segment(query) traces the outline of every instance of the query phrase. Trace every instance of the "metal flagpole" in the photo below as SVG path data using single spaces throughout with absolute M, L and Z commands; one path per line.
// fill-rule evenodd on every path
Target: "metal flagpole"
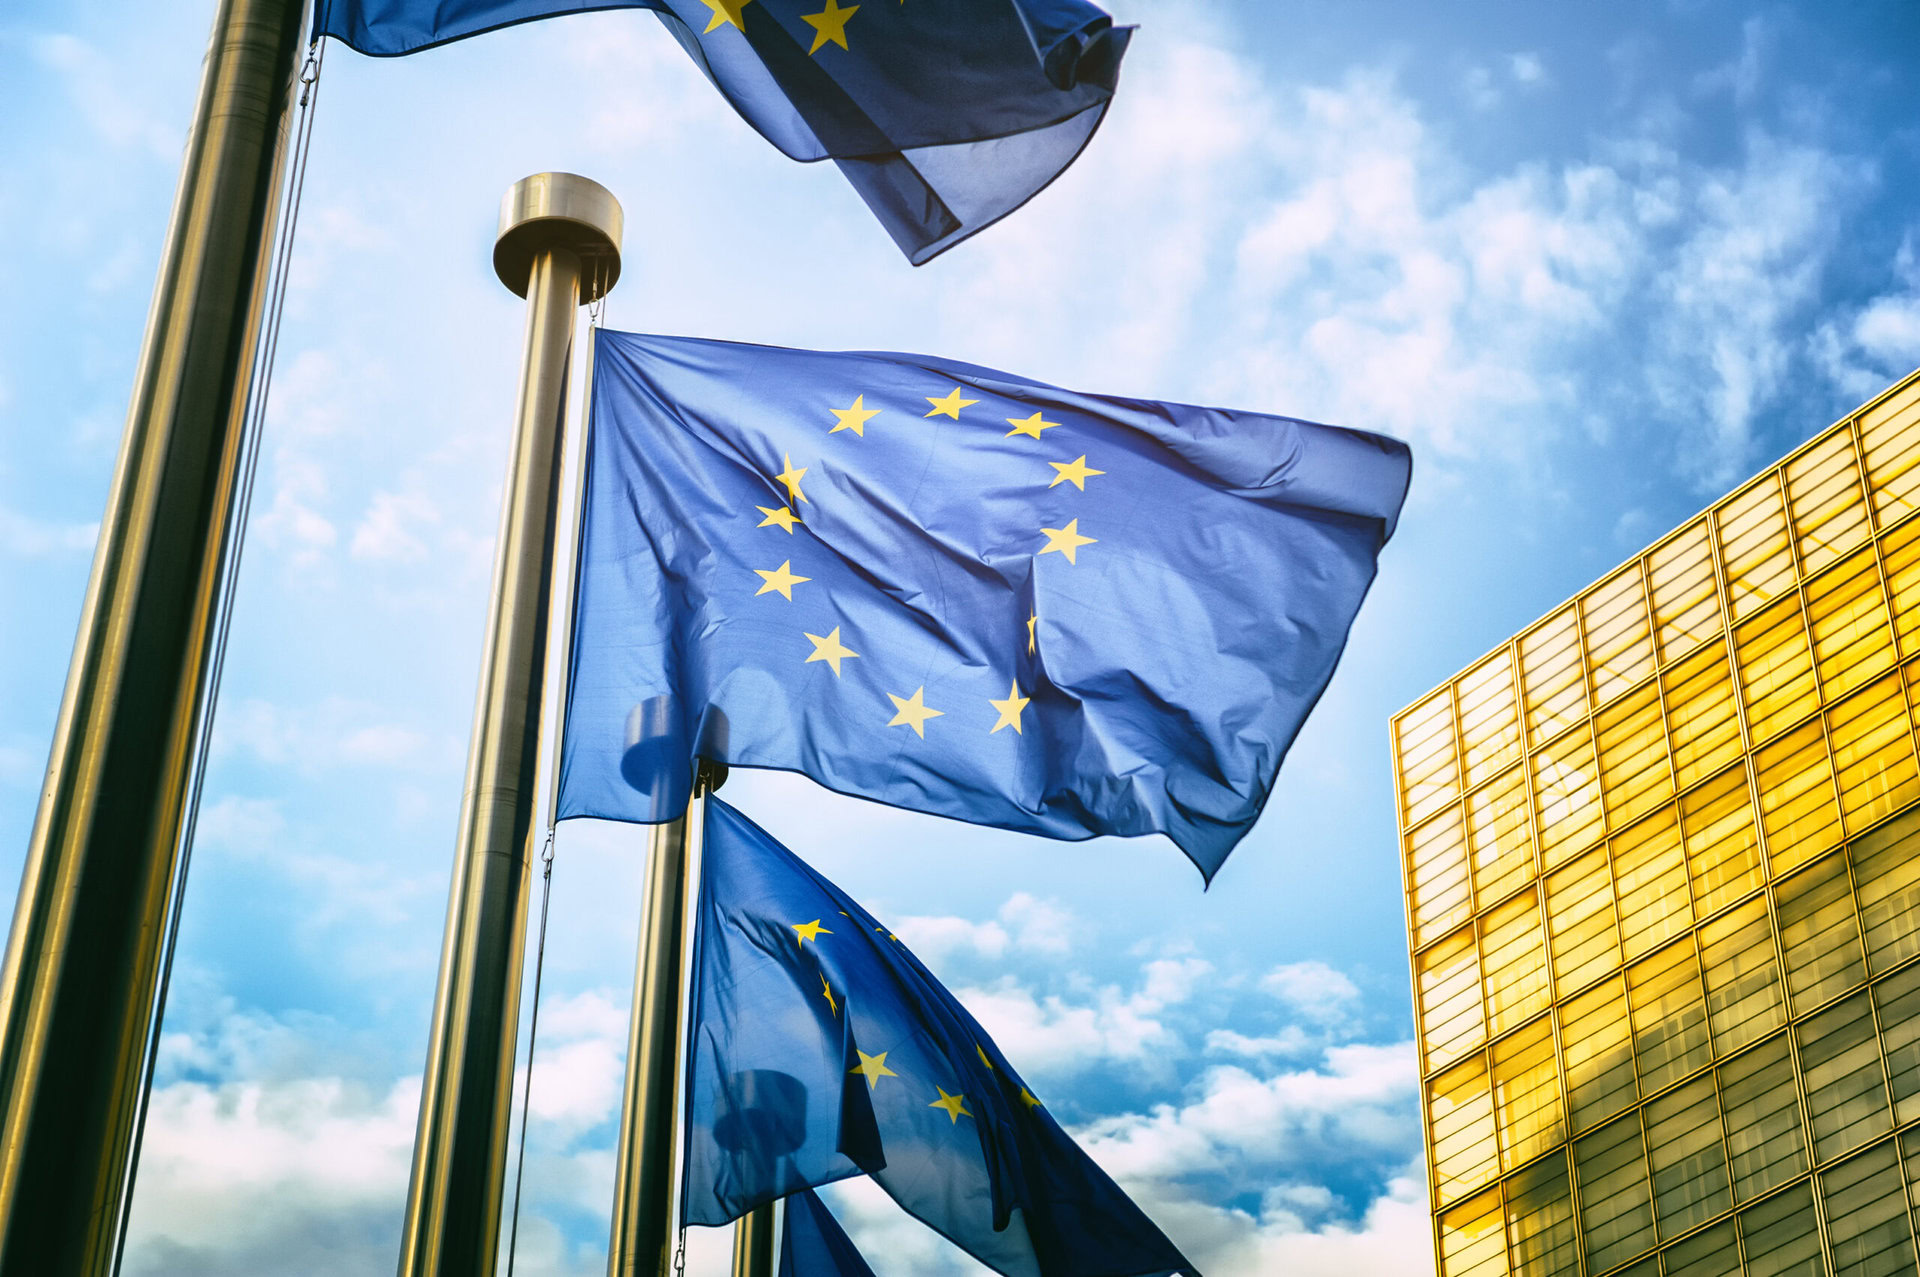
M 672 1203 L 677 1087 L 680 1073 L 682 978 L 689 850 L 702 807 L 697 796 L 707 788 L 708 774 L 704 767 L 684 818 L 650 827 L 649 866 L 631 1016 L 608 1262 L 609 1277 L 665 1277 L 672 1269 Z
M 495 1271 L 510 1110 L 534 823 L 568 373 L 577 308 L 605 293 L 617 281 L 623 216 L 618 201 L 601 185 L 573 174 L 545 173 L 522 179 L 504 197 L 493 263 L 504 285 L 528 300 L 524 356 L 478 695 L 398 1271 L 401 1277 L 482 1277 Z
M 100 533 L 0 981 L 0 1272 L 93 1276 L 112 1266 L 143 1060 L 200 716 L 281 183 L 306 0 L 222 0 L 217 10 L 117 465 Z
M 775 1203 L 767 1203 L 755 1208 L 735 1223 L 732 1277 L 773 1277 L 775 1250 Z

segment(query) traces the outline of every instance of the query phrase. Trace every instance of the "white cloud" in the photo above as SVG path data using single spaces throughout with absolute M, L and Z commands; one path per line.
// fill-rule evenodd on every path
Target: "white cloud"
M 1812 357 L 1836 386 L 1857 401 L 1864 401 L 1920 365 L 1920 249 L 1915 246 L 1920 230 L 1909 230 L 1889 267 L 1895 287 L 1872 298 L 1857 309 L 1824 321 L 1809 341 Z
M 365 515 L 355 528 L 349 552 L 359 559 L 419 560 L 427 557 L 427 548 L 420 536 L 421 531 L 439 521 L 439 510 L 431 498 L 420 493 L 377 492 Z
M 905 916 L 892 923 L 892 930 L 925 961 L 935 964 L 963 952 L 996 961 L 1013 951 L 1035 954 L 1061 955 L 1068 951 L 1075 920 L 1072 914 L 1049 901 L 1040 900 L 1023 891 L 1010 895 L 993 920 L 978 922 L 955 916 Z
M 1261 988 L 1275 996 L 1305 1018 L 1321 1024 L 1342 1022 L 1356 1010 L 1360 999 L 1360 990 L 1348 976 L 1320 961 L 1308 960 L 1276 967 L 1261 979 Z
M 99 523 L 62 523 L 39 520 L 0 506 L 0 552 L 15 558 L 38 558 L 58 555 L 90 553 L 98 538 Z
M 291 767 L 308 776 L 339 766 L 435 767 L 458 755 L 461 748 L 453 741 L 434 738 L 410 726 L 385 719 L 383 706 L 332 696 L 310 705 L 285 705 L 255 697 L 222 704 L 215 726 L 215 754 L 243 751 L 264 763 Z
M 1065 1077 L 1108 1062 L 1123 1062 L 1157 1074 L 1166 1074 L 1171 1060 L 1185 1052 L 1180 1035 L 1161 1020 L 1162 1013 L 1188 999 L 1204 976 L 1212 970 L 1211 964 L 1198 958 L 1152 960 L 1142 968 L 1142 987 L 1129 995 L 1112 985 L 1093 990 L 1082 1000 L 1054 994 L 1040 995 L 1011 975 L 985 987 L 958 988 L 955 993 L 1020 1071 L 1038 1077 Z

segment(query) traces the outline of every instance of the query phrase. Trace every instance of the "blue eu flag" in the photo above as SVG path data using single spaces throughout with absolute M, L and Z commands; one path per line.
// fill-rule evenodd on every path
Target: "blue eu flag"
M 618 8 L 651 8 L 735 109 L 764 137 L 796 161 L 833 159 L 912 262 L 920 264 L 1019 207 L 1062 172 L 1092 138 L 1111 98 L 1130 31 L 1087 0 L 968 0 L 964 3 L 816 0 L 316 0 L 315 35 L 332 35 L 365 54 L 395 56 L 516 23 L 569 13 Z
M 733 808 L 709 798 L 694 946 L 683 1222 L 722 1225 L 765 1201 L 866 1172 L 902 1207 L 995 1270 L 1019 1277 L 1198 1277 L 1179 1252 L 1059 1126 L 968 1013 L 882 924 Z
M 1397 440 L 1272 416 L 1081 394 L 952 361 L 896 354 L 812 352 L 606 331 L 599 335 L 559 814 L 650 822 L 684 811 L 691 758 L 802 772 L 832 789 L 902 807 L 1064 839 L 1167 833 L 1210 878 L 1255 819 L 1301 723 L 1329 680 L 1407 489 L 1410 454 Z
M 778 1277 L 876 1277 L 872 1270 L 816 1194 L 807 1190 L 786 1197 Z

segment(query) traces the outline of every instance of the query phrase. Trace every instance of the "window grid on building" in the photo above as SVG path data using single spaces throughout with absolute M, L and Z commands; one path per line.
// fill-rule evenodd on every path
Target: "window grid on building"
M 1391 735 L 1406 887 L 1430 1195 L 1442 1276 L 1654 1277 L 1729 1272 L 1867 1274 L 1920 1272 L 1920 631 L 1920 380 L 1917 372 L 1394 718 Z

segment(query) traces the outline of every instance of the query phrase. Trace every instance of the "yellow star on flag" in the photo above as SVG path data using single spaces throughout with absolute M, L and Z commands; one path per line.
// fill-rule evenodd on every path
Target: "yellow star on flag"
M 710 34 L 724 24 L 730 24 L 737 29 L 744 31 L 742 15 L 744 8 L 753 0 L 702 0 L 713 13 L 703 34 Z
M 800 924 L 789 924 L 798 934 L 801 942 L 813 941 L 817 943 L 818 935 L 834 933 L 823 926 L 818 918 L 808 923 Z
M 950 1118 L 950 1124 L 957 1123 L 959 1116 L 973 1116 L 964 1104 L 964 1094 L 949 1095 L 943 1088 L 936 1086 L 941 1098 L 929 1104 L 929 1107 L 941 1108 L 947 1112 Z
M 763 585 L 756 592 L 756 596 L 777 590 L 787 601 L 792 601 L 792 587 L 812 579 L 791 573 L 789 560 L 783 562 L 777 569 L 771 570 L 754 569 L 763 579 Z
M 981 401 L 963 397 L 961 387 L 956 385 L 950 393 L 943 397 L 925 397 L 933 408 L 924 416 L 946 415 L 957 422 L 961 408 L 976 404 Z
M 1073 462 L 1069 463 L 1048 462 L 1058 473 L 1047 487 L 1051 488 L 1063 481 L 1070 481 L 1081 491 L 1085 491 L 1085 480 L 1089 477 L 1104 475 L 1104 471 L 1091 468 L 1086 463 L 1086 456 L 1083 454 Z
M 1038 553 L 1042 555 L 1051 552 L 1059 552 L 1064 554 L 1070 564 L 1077 562 L 1076 555 L 1077 549 L 1085 545 L 1096 543 L 1096 539 L 1083 536 L 1077 532 L 1077 518 L 1070 521 L 1064 529 L 1042 528 L 1041 530 L 1048 539 L 1048 543 Z
M 1012 727 L 1018 734 L 1022 734 L 1021 713 L 1030 702 L 1030 698 L 1021 696 L 1016 681 L 1010 687 L 1009 698 L 1002 700 L 989 699 L 989 703 L 997 710 L 998 720 L 990 730 L 991 735 L 1006 727 Z
M 985 1055 L 984 1048 L 977 1043 L 976 1046 L 976 1051 L 983 1065 L 990 1070 L 994 1070 L 994 1066 L 990 1058 Z
M 851 1074 L 862 1074 L 869 1083 L 870 1091 L 876 1088 L 879 1079 L 886 1076 L 899 1077 L 896 1073 L 886 1066 L 887 1051 L 871 1055 L 855 1048 L 861 1062 L 847 1072 Z
M 845 409 L 830 409 L 838 423 L 828 433 L 837 433 L 843 430 L 852 430 L 857 436 L 864 437 L 864 426 L 865 422 L 878 415 L 880 410 L 869 410 L 864 408 L 864 394 L 858 395 L 852 405 Z
M 795 525 L 801 522 L 789 507 L 760 507 L 756 505 L 756 509 L 765 516 L 757 527 L 777 526 L 791 534 Z
M 815 54 L 830 41 L 844 50 L 848 49 L 845 28 L 847 22 L 859 9 L 859 4 L 842 9 L 836 0 L 826 0 L 826 7 L 821 13 L 801 15 L 803 20 L 815 29 L 815 36 L 809 52 Z
M 788 455 L 783 453 L 784 470 L 774 478 L 785 485 L 789 493 L 789 498 L 792 503 L 805 503 L 807 500 L 800 488 L 800 481 L 807 471 L 807 467 L 795 469 Z
M 1040 1106 L 1040 1102 L 1027 1088 L 1023 1086 L 1020 1093 L 1021 1100 L 1030 1108 L 1035 1108 Z
M 825 975 L 822 973 L 823 994 L 833 1014 L 837 1015 L 839 1007 L 835 1000 L 830 986 Z
M 888 693 L 889 698 L 893 703 L 897 712 L 887 726 L 906 725 L 912 727 L 918 737 L 924 738 L 924 724 L 930 717 L 943 716 L 944 712 L 925 706 L 923 700 L 924 685 L 909 697 L 904 698 Z
M 837 626 L 825 637 L 808 633 L 804 634 L 814 645 L 814 651 L 805 658 L 805 664 L 823 660 L 829 664 L 837 678 L 841 673 L 841 661 L 846 658 L 857 658 L 859 654 L 844 646 L 840 639 L 841 628 Z
M 1037 613 L 1031 613 L 1026 623 L 1028 638 L 1028 650 L 1031 655 L 1036 649 L 1036 635 Z
M 1057 427 L 1059 423 L 1045 421 L 1040 412 L 1036 412 L 1026 419 L 1005 419 L 1012 428 L 1007 432 L 1007 436 L 1022 435 L 1037 439 L 1041 439 L 1043 430 Z

